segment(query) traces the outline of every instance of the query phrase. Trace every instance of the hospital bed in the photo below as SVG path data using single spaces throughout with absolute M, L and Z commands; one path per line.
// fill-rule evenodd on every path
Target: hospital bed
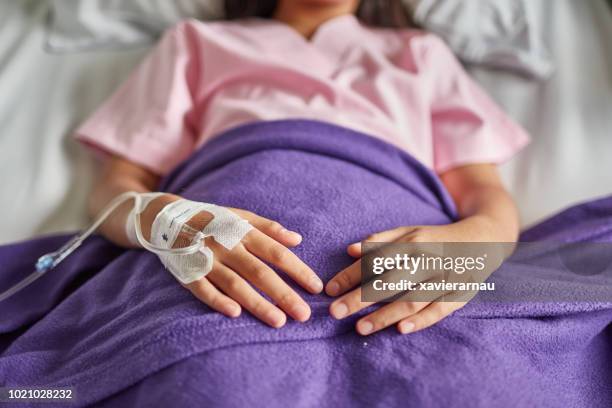
M 115 89 L 147 52 L 150 46 L 144 45 L 128 49 L 56 54 L 46 51 L 50 2 L 37 0 L 0 0 L 0 187 L 0 243 L 22 240 L 37 235 L 82 228 L 86 222 L 86 199 L 97 169 L 94 157 L 70 137 L 72 130 L 85 118 Z M 540 0 L 529 3 L 545 42 L 551 52 L 555 69 L 553 76 L 546 80 L 536 80 L 500 70 L 471 68 L 473 75 L 506 110 L 531 133 L 534 142 L 502 169 L 504 180 L 517 201 L 524 226 L 530 225 L 572 204 L 612 193 L 612 43 L 612 14 L 604 1 Z

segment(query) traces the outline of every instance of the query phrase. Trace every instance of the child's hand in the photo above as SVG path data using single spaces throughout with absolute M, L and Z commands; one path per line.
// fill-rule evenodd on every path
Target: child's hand
M 399 332 L 403 334 L 424 329 L 436 323 L 465 305 L 465 302 L 434 301 L 412 302 L 404 300 L 398 300 L 382 307 L 359 320 L 356 327 L 358 332 L 363 335 L 367 335 L 396 324 Z M 402 227 L 372 235 L 365 240 L 371 242 L 421 243 L 438 242 L 467 242 L 471 241 L 492 242 L 499 241 L 495 235 L 493 226 L 483 219 L 473 218 L 468 218 L 454 224 L 439 226 Z M 331 296 L 342 296 L 330 305 L 330 314 L 337 319 L 345 318 L 365 308 L 371 306 L 374 302 L 361 302 L 361 287 L 348 292 L 361 283 L 361 260 L 353 264 L 339 273 L 326 285 L 326 293 Z M 356 243 L 348 246 L 348 253 L 354 257 L 361 257 L 361 243 Z
M 440 175 L 442 181 L 456 204 L 458 215 L 463 219 L 451 225 L 437 226 L 402 227 L 370 236 L 367 240 L 374 242 L 404 242 L 408 243 L 447 242 L 516 242 L 519 228 L 518 214 L 512 199 L 505 189 L 494 165 L 488 164 L 474 164 L 451 169 Z M 386 305 L 357 322 L 357 331 L 365 336 L 394 324 L 401 333 L 409 333 L 429 327 L 465 305 L 465 302 L 419 302 L 397 301 Z M 351 290 L 361 282 L 361 266 L 359 261 L 339 273 L 327 284 L 326 291 L 330 296 L 339 296 Z M 361 302 L 361 288 L 356 288 L 331 304 L 330 312 L 335 318 L 340 319 L 351 315 L 371 305 L 371 302 Z M 356 257 L 361 257 L 360 244 L 354 244 L 348 247 L 349 254 Z
M 289 231 L 278 223 L 244 210 L 229 208 L 236 214 L 250 223 L 254 228 L 244 236 L 240 244 L 230 250 L 215 242 L 212 237 L 206 238 L 206 245 L 214 252 L 214 261 L 212 269 L 206 276 L 185 286 L 200 300 L 213 309 L 229 317 L 238 317 L 243 307 L 259 319 L 275 328 L 282 327 L 286 322 L 286 313 L 296 320 L 303 322 L 309 319 L 311 311 L 307 303 L 273 270 L 266 263 L 272 264 L 282 270 L 297 283 L 313 294 L 320 293 L 324 286 L 319 277 L 287 247 L 298 246 L 302 238 L 298 233 Z M 167 195 L 159 199 L 155 199 L 143 214 L 143 224 L 147 224 L 149 228 L 143 225 L 143 234 L 147 237 L 150 233 L 150 226 L 157 212 L 167 203 L 179 197 Z M 211 218 L 204 212 L 189 221 L 189 225 L 198 230 L 203 229 Z M 255 290 L 253 286 L 265 293 L 273 302 L 267 300 Z
M 242 306 L 264 322 L 275 328 L 282 327 L 286 322 L 286 313 L 296 320 L 303 322 L 309 319 L 311 311 L 307 303 L 264 262 L 270 263 L 283 271 L 301 286 L 313 294 L 320 293 L 324 286 L 319 277 L 287 247 L 298 246 L 302 238 L 298 233 L 289 231 L 278 223 L 244 210 L 230 209 L 242 218 L 248 220 L 254 228 L 246 235 L 238 246 L 229 251 L 209 238 L 206 243 L 214 253 L 214 264 L 210 273 L 205 277 L 186 286 L 196 297 L 212 308 L 230 317 L 240 316 Z M 256 287 L 270 297 L 274 304 L 264 298 L 251 285 Z

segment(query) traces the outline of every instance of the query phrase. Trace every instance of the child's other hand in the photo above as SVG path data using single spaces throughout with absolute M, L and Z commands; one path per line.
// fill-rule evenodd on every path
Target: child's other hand
M 437 301 L 431 302 L 413 302 L 402 300 L 398 300 L 382 307 L 370 314 L 362 318 L 357 322 L 356 329 L 361 335 L 368 335 L 395 324 L 399 332 L 403 334 L 424 329 L 438 322 L 465 305 L 466 302 Z M 439 226 L 416 226 L 402 227 L 372 235 L 365 240 L 371 242 L 421 243 L 436 242 L 500 242 L 496 239 L 493 226 L 486 219 L 472 218 L 467 218 L 454 224 Z M 326 286 L 326 293 L 331 296 L 342 296 L 330 305 L 330 314 L 337 319 L 348 317 L 375 303 L 361 301 L 361 288 L 357 287 L 361 282 L 361 261 L 359 260 L 337 274 Z M 351 256 L 358 258 L 362 255 L 360 242 L 349 246 L 347 250 Z
M 323 289 L 323 284 L 319 277 L 300 259 L 287 248 L 299 245 L 302 239 L 299 234 L 288 230 L 278 223 L 244 210 L 230 208 L 240 217 L 249 221 L 254 228 L 245 236 L 240 244 L 231 250 L 226 249 L 211 238 L 207 238 L 206 244 L 214 253 L 214 262 L 212 270 L 203 278 L 186 286 L 196 297 L 213 309 L 229 317 L 238 317 L 243 307 L 256 317 L 272 327 L 281 328 L 286 322 L 286 313 L 296 320 L 303 322 L 309 319 L 311 311 L 308 305 L 266 262 L 279 268 L 300 285 L 313 294 L 320 293 Z M 265 293 L 273 302 L 267 300 L 255 290 L 253 286 Z

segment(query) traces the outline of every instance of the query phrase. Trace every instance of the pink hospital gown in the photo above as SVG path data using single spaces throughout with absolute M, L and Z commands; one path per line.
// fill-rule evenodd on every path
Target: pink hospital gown
M 309 40 L 287 25 L 275 20 L 253 19 L 237 22 L 206 23 L 188 20 L 167 31 L 155 49 L 125 82 L 77 131 L 77 139 L 108 153 L 124 157 L 162 176 L 211 138 L 232 127 L 256 121 L 291 119 L 319 120 L 363 132 L 404 149 L 427 166 L 440 173 L 458 166 L 476 163 L 499 163 L 509 158 L 529 142 L 524 130 L 510 119 L 469 77 L 444 43 L 434 35 L 415 30 L 395 30 L 365 27 L 353 15 L 345 15 L 326 21 Z

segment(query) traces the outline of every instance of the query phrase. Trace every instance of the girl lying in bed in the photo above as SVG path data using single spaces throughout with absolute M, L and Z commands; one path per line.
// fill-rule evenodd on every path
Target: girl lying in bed
M 298 118 L 322 121 L 367 133 L 405 150 L 437 173 L 456 203 L 461 220 L 445 226 L 410 225 L 376 233 L 363 239 L 379 242 L 451 242 L 472 241 L 495 242 L 516 241 L 519 229 L 517 210 L 496 172 L 496 164 L 506 160 L 526 144 L 529 137 L 515 124 L 473 83 L 442 41 L 430 34 L 410 29 L 388 28 L 401 25 L 401 1 L 315 0 L 281 0 L 277 1 L 227 1 L 226 7 L 230 18 L 257 17 L 234 22 L 184 22 L 168 31 L 155 49 L 127 81 L 76 133 L 81 141 L 110 153 L 102 175 L 91 196 L 90 213 L 96 215 L 112 198 L 126 191 L 147 192 L 155 189 L 161 177 L 212 138 L 230 128 L 251 122 Z M 185 286 L 206 305 L 230 317 L 239 317 L 243 308 L 276 329 L 286 324 L 286 314 L 297 321 L 308 321 L 311 312 L 307 303 L 265 263 L 274 265 L 311 293 L 320 293 L 325 286 L 315 273 L 288 249 L 300 244 L 302 237 L 274 221 L 240 209 L 230 209 L 254 226 L 235 249 L 226 250 L 212 240 L 206 244 L 214 251 L 214 264 L 209 275 Z M 462 306 L 459 302 L 397 302 L 387 304 L 357 321 L 356 330 L 364 336 L 394 324 L 402 334 L 429 327 Z M 327 282 L 325 293 L 338 298 L 330 306 L 330 315 L 341 320 L 370 305 L 360 300 L 360 269 L 358 261 Z M 128 247 L 132 245 L 126 225 L 131 205 L 125 205 L 103 224 L 102 233 L 113 242 Z M 168 194 L 155 199 L 142 215 L 141 224 L 146 237 L 159 210 L 181 197 Z M 360 243 L 348 245 L 348 254 L 360 257 Z M 254 287 L 266 294 L 270 301 L 258 293 Z M 197 221 L 203 225 L 211 218 Z

